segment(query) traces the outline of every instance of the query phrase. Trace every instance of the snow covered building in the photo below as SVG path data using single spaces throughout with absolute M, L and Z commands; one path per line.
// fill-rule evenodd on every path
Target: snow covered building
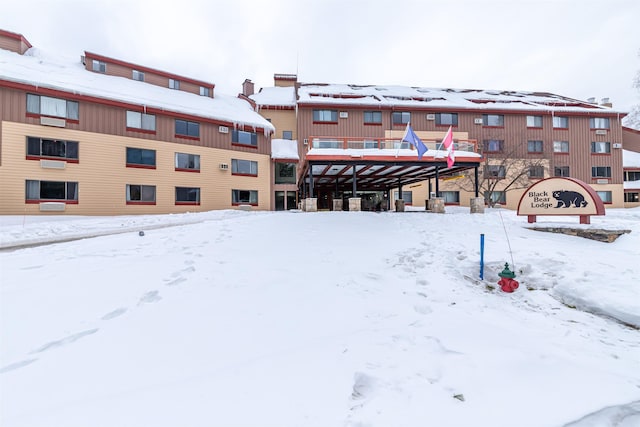
M 57 56 L 51 56 L 33 47 L 22 35 L 0 30 L 0 208 L 0 214 L 28 214 L 63 212 L 67 214 L 96 215 L 166 213 L 220 209 L 249 206 L 263 210 L 273 210 L 271 144 L 274 126 L 255 112 L 253 101 L 241 95 L 237 97 L 214 94 L 214 84 L 87 52 L 81 57 L 70 60 Z
M 286 129 L 298 139 L 301 160 L 299 168 L 301 194 L 317 197 L 318 208 L 333 209 L 341 207 L 333 201 L 356 196 L 362 200 L 362 209 L 373 209 L 381 204 L 392 207 L 391 200 L 402 198 L 407 205 L 424 206 L 434 195 L 444 199 L 445 203 L 469 206 L 479 189 L 483 198 L 515 209 L 524 189 L 542 178 L 553 176 L 570 176 L 590 184 L 606 204 L 616 208 L 624 205 L 621 120 L 626 113 L 614 109 L 607 99 L 582 101 L 549 93 L 462 89 L 437 89 L 433 88 L 297 82 L 296 75 L 275 74 L 275 85 L 250 96 L 257 104 L 259 112 L 273 123 L 278 133 L 287 114 Z M 400 141 L 409 123 L 429 149 L 421 160 Z M 448 169 L 440 143 L 450 126 L 454 132 L 456 163 Z

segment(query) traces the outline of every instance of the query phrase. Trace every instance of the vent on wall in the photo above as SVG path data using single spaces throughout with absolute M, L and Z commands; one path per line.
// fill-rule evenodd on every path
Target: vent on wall
M 475 118 L 474 120 L 474 124 L 478 125 L 482 125 L 483 123 L 483 119 L 481 118 Z
M 41 125 L 59 127 L 66 127 L 66 122 L 64 119 L 48 117 L 41 117 L 40 119 Z
M 225 133 L 225 134 L 229 132 L 229 128 L 225 126 L 219 126 L 219 132 L 221 133 Z
M 40 163 L 41 168 L 46 169 L 65 169 L 66 167 L 66 162 L 61 161 L 51 160 L 42 159 L 41 158 Z
M 304 138 L 303 143 L 304 145 L 308 145 L 309 143 L 307 138 Z
M 427 114 L 426 116 L 426 120 L 435 120 L 435 114 Z
M 613 148 L 619 149 L 622 148 L 622 144 L 620 143 L 613 143 Z
M 225 163 L 220 163 L 219 165 L 219 169 L 223 170 L 227 170 L 229 169 L 229 165 Z
M 66 204 L 63 202 L 43 202 L 39 204 L 40 210 L 41 211 L 65 211 Z
M 603 129 L 599 129 L 595 131 L 595 134 L 598 135 L 605 135 L 607 134 L 607 130 Z
M 342 119 L 344 119 L 348 118 L 348 112 L 344 111 L 342 111 L 339 113 L 339 117 Z

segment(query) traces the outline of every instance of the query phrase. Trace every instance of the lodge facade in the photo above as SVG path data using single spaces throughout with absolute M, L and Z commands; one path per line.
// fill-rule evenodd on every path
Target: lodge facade
M 467 206 L 480 197 L 515 208 L 523 189 L 505 189 L 513 171 L 506 167 L 505 158 L 521 161 L 519 187 L 549 176 L 571 176 L 590 184 L 609 207 L 638 206 L 624 183 L 622 140 L 638 136 L 622 127 L 623 112 L 615 111 L 608 102 L 579 101 L 552 94 L 301 83 L 291 74 L 274 74 L 274 86 L 254 92 L 253 83 L 246 79 L 237 98 L 215 93 L 215 84 L 88 52 L 72 65 L 41 55 L 22 35 L 0 30 L 0 54 L 6 66 L 0 73 L 0 214 L 35 214 L 114 215 L 186 212 L 242 208 L 262 210 L 296 209 L 311 200 L 316 209 L 392 210 L 397 198 L 413 206 L 427 206 L 430 199 L 443 198 L 446 203 Z M 430 150 L 419 160 L 413 147 L 401 140 L 409 122 Z M 449 168 L 440 142 L 450 126 L 455 140 L 456 163 Z M 497 181 L 489 193 L 484 186 Z

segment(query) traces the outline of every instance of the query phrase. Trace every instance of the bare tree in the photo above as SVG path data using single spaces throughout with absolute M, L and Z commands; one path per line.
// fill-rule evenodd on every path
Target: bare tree
M 632 108 L 631 112 L 624 118 L 623 123 L 625 126 L 640 130 L 640 104 Z M 633 86 L 637 91 L 640 96 L 640 69 L 636 75 L 633 84 Z M 638 55 L 640 58 L 640 50 Z
M 528 188 L 532 183 L 531 179 L 540 179 L 552 175 L 551 151 L 552 147 L 535 154 L 524 154 L 529 150 L 523 149 L 523 144 L 511 144 L 506 150 L 503 141 L 496 141 L 497 147 L 482 147 L 484 161 L 478 177 L 478 186 L 480 193 L 484 196 L 486 205 L 492 207 L 500 203 L 508 191 Z M 465 171 L 463 177 L 452 182 L 453 186 L 468 192 L 475 192 L 475 179 L 473 171 Z

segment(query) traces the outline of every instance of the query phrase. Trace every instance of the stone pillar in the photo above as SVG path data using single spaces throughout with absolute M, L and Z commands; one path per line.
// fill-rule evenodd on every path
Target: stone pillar
M 304 211 L 309 212 L 317 212 L 317 198 L 308 198 L 304 199 Z
M 484 213 L 485 208 L 484 199 L 483 197 L 474 197 L 470 199 L 470 212 L 471 214 L 476 213 Z
M 342 211 L 343 209 L 343 200 L 341 199 L 333 199 L 333 211 Z
M 405 203 L 403 199 L 400 199 L 395 201 L 395 208 L 396 212 L 404 212 L 405 210 Z
M 445 207 L 444 198 L 439 197 L 435 197 L 437 198 L 432 199 L 432 204 L 431 211 L 435 213 L 445 213 Z
M 361 211 L 361 198 L 357 197 L 353 197 L 355 198 L 349 198 L 349 211 Z

